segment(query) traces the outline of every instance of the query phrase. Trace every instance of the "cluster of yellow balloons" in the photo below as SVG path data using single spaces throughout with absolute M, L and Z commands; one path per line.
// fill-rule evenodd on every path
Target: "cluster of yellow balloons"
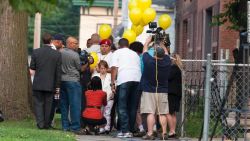
M 138 36 L 143 32 L 144 28 L 144 26 L 148 24 L 150 22 L 154 21 L 154 20 L 156 16 L 156 12 L 152 7 L 151 9 L 152 0 L 129 0 L 129 5 L 128 3 L 129 11 L 129 17 L 132 23 L 131 29 L 125 30 L 124 35 L 123 33 L 123 38 L 125 38 L 129 40 L 129 43 L 131 43 L 135 41 L 137 36 Z
M 102 40 L 105 39 L 107 39 L 111 36 L 112 30 L 110 26 L 111 25 L 106 24 L 102 24 L 99 29 L 99 35 Z

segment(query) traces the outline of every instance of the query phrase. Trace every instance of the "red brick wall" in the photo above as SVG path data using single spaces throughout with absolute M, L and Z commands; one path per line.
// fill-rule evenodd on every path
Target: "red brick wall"
M 218 12 L 223 10 L 225 2 L 232 1 L 230 0 L 193 0 L 190 4 L 190 0 L 186 0 L 186 4 L 182 4 L 185 2 L 182 0 L 177 0 L 177 6 L 176 25 L 178 22 L 180 26 L 176 26 L 176 52 L 182 55 L 183 58 L 188 59 L 202 59 L 204 44 L 205 39 L 204 38 L 204 19 L 204 11 L 209 8 L 212 8 L 214 15 L 218 14 Z M 219 59 L 219 49 L 230 49 L 230 55 L 236 45 L 236 41 L 238 38 L 238 32 L 226 29 L 226 25 L 219 27 L 212 27 L 212 35 L 211 39 L 212 51 Z M 192 29 L 192 31 L 189 31 L 186 35 L 184 32 L 184 21 L 188 21 L 188 19 L 193 20 L 188 27 Z M 190 48 L 193 52 L 194 53 L 187 52 Z M 187 43 L 187 39 L 189 39 L 189 46 Z M 184 36 L 187 35 L 187 37 Z

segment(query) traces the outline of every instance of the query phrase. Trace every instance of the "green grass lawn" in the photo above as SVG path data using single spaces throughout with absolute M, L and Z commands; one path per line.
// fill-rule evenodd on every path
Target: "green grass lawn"
M 26 120 L 18 121 L 5 121 L 0 123 L 0 141 L 76 141 L 75 135 L 72 133 L 68 132 L 64 132 L 58 129 L 59 130 L 40 130 L 36 128 L 36 125 L 34 120 L 32 119 L 24 119 Z M 56 121 L 57 124 L 56 127 L 59 128 L 59 121 Z

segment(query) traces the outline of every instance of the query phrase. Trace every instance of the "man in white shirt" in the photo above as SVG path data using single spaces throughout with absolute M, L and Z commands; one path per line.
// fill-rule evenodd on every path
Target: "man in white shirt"
M 88 48 L 85 50 L 89 53 L 93 52 L 100 53 L 100 44 L 99 46 L 100 39 L 99 35 L 96 33 L 94 34 L 92 34 L 91 37 L 91 41 L 92 45 Z
M 136 119 L 136 114 L 139 101 L 140 97 L 137 92 L 138 87 L 141 76 L 140 59 L 138 55 L 133 51 L 128 48 L 129 44 L 127 39 L 123 38 L 119 40 L 119 44 L 120 48 L 113 53 L 111 63 L 111 84 L 112 90 L 117 96 L 117 103 L 118 119 L 118 123 L 120 126 L 121 133 L 118 133 L 117 137 L 132 137 L 131 131 L 132 132 L 134 132 L 134 126 Z
M 111 48 L 111 40 L 107 39 L 105 39 L 101 41 L 100 44 L 100 51 L 102 52 L 98 53 L 98 56 L 99 60 L 105 60 L 108 64 L 109 67 L 111 67 L 111 59 L 112 55 Z

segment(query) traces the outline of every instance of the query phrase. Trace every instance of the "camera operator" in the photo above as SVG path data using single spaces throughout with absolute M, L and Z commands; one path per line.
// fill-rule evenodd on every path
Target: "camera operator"
M 162 47 L 163 43 L 164 42 L 159 42 L 159 35 L 156 34 L 154 38 L 157 38 L 153 40 L 157 41 L 153 44 L 153 49 L 154 53 L 152 57 L 148 52 L 150 43 L 152 42 L 152 36 L 151 36 L 147 39 L 143 49 L 143 60 L 144 68 L 141 82 L 142 84 L 142 91 L 143 89 L 141 100 L 141 104 L 140 106 L 142 115 L 143 114 L 147 114 L 147 124 L 148 130 L 147 134 L 143 137 L 143 139 L 150 140 L 156 139 L 155 138 L 153 134 L 153 128 L 155 124 L 155 114 L 158 114 L 160 118 L 160 122 L 162 127 L 162 134 L 161 139 L 167 139 L 167 135 L 166 131 L 167 123 L 166 116 L 169 112 L 168 103 L 168 75 L 170 68 L 171 63 L 170 58 L 168 55 L 168 52 L 166 47 Z

